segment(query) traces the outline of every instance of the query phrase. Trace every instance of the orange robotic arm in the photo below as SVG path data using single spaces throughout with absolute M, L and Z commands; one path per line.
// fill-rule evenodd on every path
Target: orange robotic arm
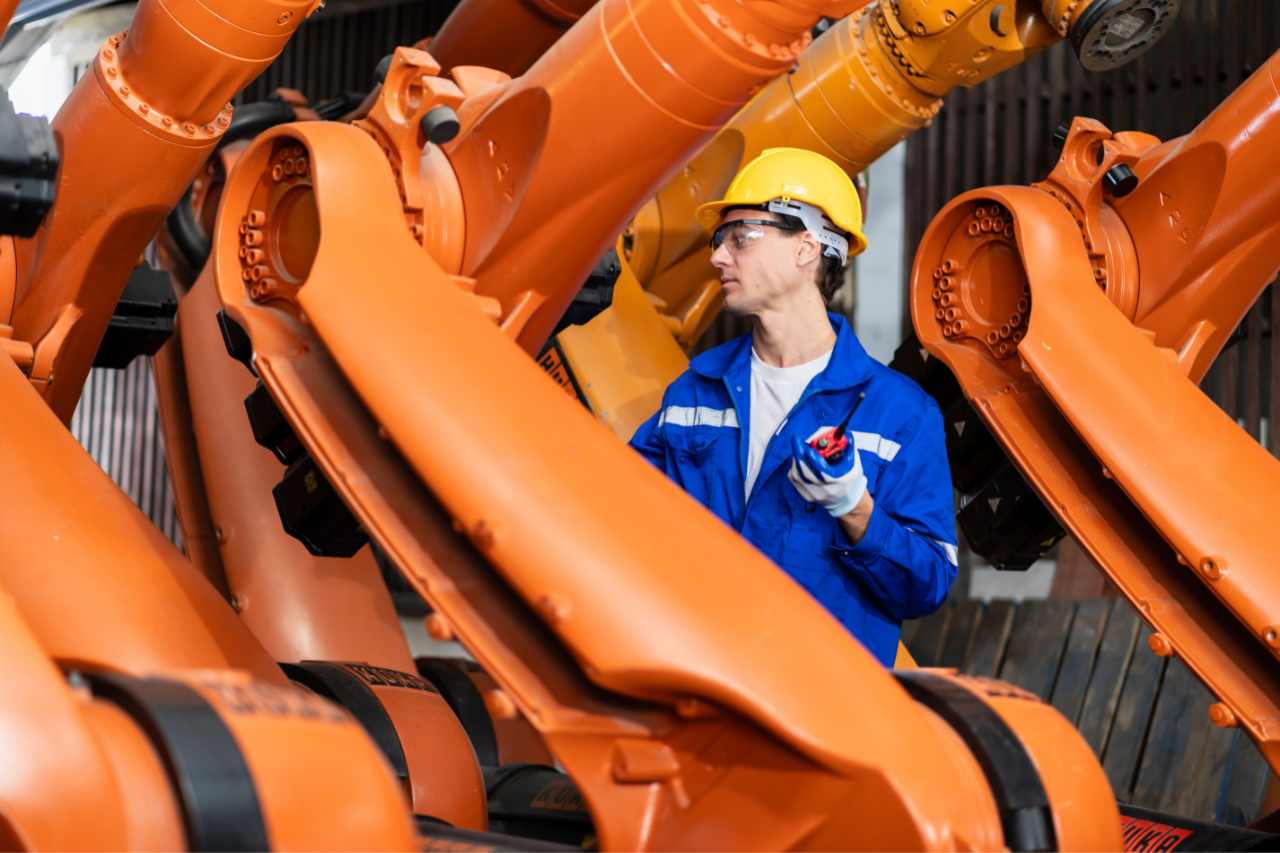
M 1196 384 L 1252 302 L 1280 268 L 1280 190 L 1271 162 L 1280 138 L 1278 53 L 1186 137 L 1163 143 L 1143 133 L 1113 133 L 1093 120 L 1076 119 L 1054 172 L 1034 188 L 995 187 L 966 193 L 943 209 L 924 236 L 912 274 L 911 310 L 921 342 L 955 372 L 966 395 L 1025 478 L 1157 631 L 1150 641 L 1155 654 L 1179 654 L 1222 701 L 1211 710 L 1215 724 L 1244 727 L 1274 768 L 1280 767 L 1280 667 L 1280 597 L 1269 534 L 1280 506 L 1280 464 L 1198 390 Z
M 480 302 L 441 270 L 404 228 L 400 197 L 375 144 L 357 129 L 308 123 L 272 129 L 245 152 L 225 191 L 213 258 L 221 297 L 253 341 L 255 367 L 313 456 L 367 528 L 540 732 L 583 791 L 605 848 L 944 848 L 1006 844 L 999 818 L 1004 807 L 943 712 L 920 706 L 800 589 L 629 451 L 554 387 L 482 311 Z M 1118 827 L 1103 777 L 1078 737 L 1046 706 L 1017 693 L 993 700 L 981 685 L 964 683 L 956 695 L 997 713 L 1042 768 L 1047 812 L 1063 847 L 1119 844 Z M 255 210 L 288 216 L 270 203 L 272 174 L 281 159 L 306 160 L 317 224 L 310 262 L 291 299 L 255 300 L 240 276 L 238 221 Z M 358 186 L 368 202 L 358 210 L 348 203 Z M 775 802 L 768 810 L 734 808 L 746 802 Z M 376 240 L 381 251 L 372 257 L 356 248 Z M 781 785 L 791 792 L 786 804 L 771 798 Z M 377 280 L 376 290 L 350 286 L 360 280 Z M 768 655 L 750 651 L 768 637 Z
M 262 0 L 252 3 L 170 3 L 142 0 L 129 30 L 109 39 L 52 122 L 61 150 L 58 197 L 36 236 L 17 242 L 15 297 L 11 315 L 0 320 L 13 328 L 13 338 L 34 348 L 29 377 L 64 422 L 70 418 L 91 363 L 127 278 L 166 213 L 171 209 L 230 122 L 230 99 L 278 55 L 286 41 L 316 4 L 316 0 Z
M 150 524 L 64 429 L 127 271 L 229 121 L 227 99 L 271 61 L 311 7 L 311 3 L 204 4 L 142 1 L 129 31 L 109 40 L 53 124 L 62 151 L 58 201 L 32 240 L 4 240 L 3 326 L 6 358 L 0 360 L 0 411 L 4 411 L 0 475 L 14 499 L 0 526 L 0 632 L 16 677 L 0 710 L 0 732 L 8 759 L 0 776 L 0 835 L 6 847 L 117 849 L 409 848 L 417 842 L 405 794 L 419 802 L 436 778 L 447 777 L 449 788 L 426 813 L 461 826 L 483 827 L 483 788 L 472 750 L 438 693 L 418 689 L 426 703 L 398 694 L 375 672 L 368 688 L 393 718 L 407 716 L 421 723 L 422 734 L 401 741 L 409 770 L 398 781 L 365 729 L 336 706 L 294 686 L 217 590 Z M 445 760 L 424 771 L 425 756 Z M 62 803 L 55 788 L 77 802 Z
M 466 248 L 460 272 L 478 279 L 477 292 L 500 301 L 504 325 L 528 352 L 539 350 L 594 263 L 643 200 L 760 86 L 786 69 L 809 43 L 808 30 L 822 13 L 843 14 L 862 4 L 860 0 L 829 3 L 704 6 L 691 11 L 680 4 L 597 5 L 543 58 L 504 90 L 448 150 L 460 182 L 470 189 L 465 210 Z M 632 147 L 627 168 L 618 170 L 613 154 Z M 632 144 L 640 137 L 647 141 L 638 153 Z M 538 287 L 528 287 L 529 275 L 537 275 Z M 592 120 L 607 113 L 608 122 Z
M 331 704 L 294 686 L 259 683 L 242 671 L 155 671 L 143 677 L 84 666 L 70 676 L 50 662 L 12 600 L 0 593 L 0 633 L 9 681 L 0 710 L 0 742 L 7 758 L 0 767 L 0 845 L 9 850 L 345 849 L 408 850 L 415 842 L 412 824 L 403 806 L 403 795 L 374 746 L 355 722 Z
M 1151 15 L 1134 17 L 1136 28 L 1120 49 L 1098 49 L 1098 36 L 1127 24 L 1134 11 L 1106 0 L 1070 3 L 927 2 L 916 0 L 894 3 L 882 0 L 831 26 L 803 54 L 792 71 L 769 84 L 634 217 L 620 243 L 625 270 L 614 290 L 618 304 L 584 326 L 570 327 L 557 336 L 554 358 L 565 361 L 591 410 L 626 439 L 656 409 L 661 391 L 687 366 L 684 356 L 658 333 L 664 325 L 684 352 L 692 348 L 719 311 L 721 300 L 702 234 L 692 214 L 700 203 L 720 196 L 740 166 L 770 146 L 804 147 L 826 155 L 854 176 L 900 141 L 932 120 L 949 90 L 979 84 L 1068 36 L 1078 45 L 1086 67 L 1102 69 L 1128 61 L 1153 44 L 1169 26 L 1176 4 L 1158 0 L 1145 4 Z M 648 296 L 637 295 L 631 274 Z
M 11 679 L 0 706 L 0 742 L 7 757 L 0 771 L 0 844 L 12 849 L 138 849 L 287 847 L 317 849 L 330 845 L 404 849 L 414 842 L 403 792 L 368 736 L 343 712 L 287 684 L 284 675 L 228 605 L 79 447 L 12 362 L 0 361 L 0 474 L 13 499 L 0 518 L 0 635 Z M 351 790 L 332 784 L 334 778 L 345 779 Z
M 935 674 L 901 688 L 802 590 L 627 449 L 545 378 L 528 356 L 600 249 L 667 170 L 660 159 L 704 140 L 762 78 L 782 70 L 816 13 L 801 6 L 663 3 L 625 4 L 604 0 L 522 79 L 462 68 L 442 79 L 426 53 L 401 48 L 391 64 L 379 103 L 358 127 L 312 122 L 274 127 L 246 148 L 223 191 L 211 266 L 224 309 L 248 334 L 258 375 L 323 475 L 436 611 L 436 627 L 454 632 L 540 732 L 583 791 L 605 848 L 917 848 L 1022 846 L 1024 824 L 1068 847 L 1119 844 L 1115 806 L 1087 747 L 1051 709 L 1025 696 Z M 1019 805 L 983 768 L 981 748 L 968 744 L 961 705 L 995 717 L 1034 760 L 1041 799 Z M 612 175 L 637 137 L 660 139 L 652 158 Z M 626 122 L 601 134 L 592 107 L 607 102 Z M 452 113 L 462 127 L 456 142 L 430 135 Z M 643 43 L 644 31 L 671 34 L 671 45 Z

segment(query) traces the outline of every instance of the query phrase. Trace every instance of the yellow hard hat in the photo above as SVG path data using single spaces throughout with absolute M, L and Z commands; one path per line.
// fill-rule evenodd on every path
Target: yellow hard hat
M 765 150 L 741 169 L 729 186 L 723 199 L 701 205 L 696 212 L 697 221 L 709 234 L 717 227 L 723 209 L 739 206 L 764 206 L 775 200 L 799 202 L 819 208 L 836 227 L 850 235 L 849 257 L 865 251 L 867 241 L 862 231 L 863 219 L 860 200 L 852 180 L 835 162 L 813 151 L 796 148 L 771 148 Z

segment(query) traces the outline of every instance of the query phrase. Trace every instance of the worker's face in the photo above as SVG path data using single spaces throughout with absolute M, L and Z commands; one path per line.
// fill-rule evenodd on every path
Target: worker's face
M 721 241 L 712 254 L 711 261 L 720 277 L 726 309 L 739 316 L 755 316 L 771 310 L 782 310 L 804 289 L 813 289 L 821 247 L 809 233 L 750 223 L 764 221 L 782 223 L 782 218 L 775 213 L 746 209 L 734 209 L 724 215 L 717 233 Z

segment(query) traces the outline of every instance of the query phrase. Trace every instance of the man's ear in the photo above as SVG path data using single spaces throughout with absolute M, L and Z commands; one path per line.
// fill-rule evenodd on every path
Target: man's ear
M 796 261 L 798 266 L 805 267 L 816 261 L 820 261 L 823 248 L 816 238 L 809 231 L 801 231 L 798 236 L 796 254 Z

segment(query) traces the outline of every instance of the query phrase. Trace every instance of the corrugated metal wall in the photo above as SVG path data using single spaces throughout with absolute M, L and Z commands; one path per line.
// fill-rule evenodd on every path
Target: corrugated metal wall
M 72 433 L 93 458 L 174 544 L 182 547 L 181 529 L 178 523 L 165 459 L 150 358 L 139 357 L 126 370 L 92 369 L 70 424 Z
M 314 101 L 351 91 L 368 92 L 373 82 L 374 70 L 379 60 L 399 46 L 410 45 L 427 36 L 435 33 L 458 0 L 402 0 L 388 3 L 366 3 L 350 2 L 330 3 L 328 7 L 312 16 L 289 43 L 279 58 L 255 81 L 244 90 L 241 100 L 247 102 L 263 99 L 279 86 L 299 89 Z
M 379 4 L 330 3 L 330 7 L 309 19 L 274 64 L 246 89 L 240 101 L 249 102 L 263 99 L 279 86 L 299 89 L 315 101 L 349 91 L 368 91 L 377 62 L 398 45 L 411 44 L 438 30 L 457 0 L 409 1 Z M 174 510 L 149 358 L 138 358 L 125 370 L 93 369 L 70 427 L 78 441 L 168 537 L 181 547 L 181 533 Z
M 1093 74 L 1084 71 L 1065 42 L 982 86 L 953 92 L 933 125 L 909 140 L 907 159 L 907 271 L 919 240 L 932 217 L 950 199 L 968 189 L 995 184 L 1026 184 L 1045 177 L 1057 158 L 1051 139 L 1054 128 L 1078 115 L 1095 117 L 1114 130 L 1142 130 L 1166 139 L 1189 131 L 1280 46 L 1280 5 L 1271 0 L 1185 0 L 1178 24 L 1152 52 L 1116 72 Z M 1280 318 L 1280 288 L 1272 287 L 1263 295 L 1241 325 L 1234 343 L 1220 356 L 1203 383 L 1204 390 L 1251 433 L 1280 455 L 1280 408 L 1280 344 L 1270 332 L 1273 318 Z M 904 334 L 910 330 L 910 318 L 904 317 Z

